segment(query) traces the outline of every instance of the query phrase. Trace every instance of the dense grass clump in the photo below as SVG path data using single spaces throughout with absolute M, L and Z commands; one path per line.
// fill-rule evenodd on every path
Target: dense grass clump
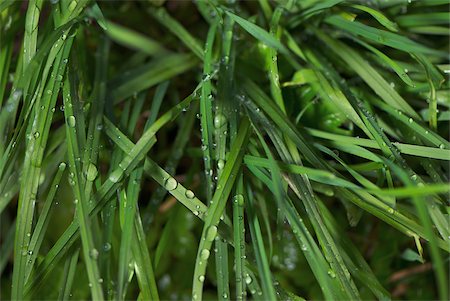
M 449 198 L 450 122 L 449 0 L 270 0 L 236 1 L 210 0 L 184 1 L 0 0 L 0 298 L 18 300 L 82 299 L 147 300 L 270 300 L 449 299 L 450 203 Z

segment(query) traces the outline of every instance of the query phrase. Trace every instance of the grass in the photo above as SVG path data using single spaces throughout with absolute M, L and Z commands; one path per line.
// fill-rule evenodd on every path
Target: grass
M 33 299 L 244 300 L 368 299 L 448 300 L 450 236 L 449 169 L 449 2 L 444 0 L 344 1 L 340 0 L 172 1 L 2 0 L 0 10 L 0 298 L 15 300 Z

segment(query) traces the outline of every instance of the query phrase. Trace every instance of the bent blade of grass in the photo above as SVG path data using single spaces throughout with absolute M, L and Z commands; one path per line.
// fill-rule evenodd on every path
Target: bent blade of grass
M 373 17 L 382 25 L 391 31 L 397 32 L 398 28 L 397 24 L 389 20 L 384 14 L 377 10 L 369 7 L 367 6 L 356 4 L 352 4 L 354 5 L 350 5 L 351 7 L 365 12 L 369 14 Z
M 182 54 L 172 54 L 154 60 L 136 68 L 111 80 L 108 85 L 111 89 L 109 94 L 113 99 L 115 103 L 131 96 L 154 85 L 169 79 L 194 67 L 197 62 L 192 55 Z
M 162 8 L 153 8 L 146 11 L 154 18 L 163 26 L 167 28 L 170 31 L 182 41 L 200 60 L 204 60 L 204 55 L 203 50 L 200 44 L 197 39 L 190 34 L 182 25 L 167 12 L 165 8 L 161 7 Z
M 375 91 L 385 102 L 393 107 L 406 113 L 412 117 L 419 119 L 419 117 L 415 110 L 398 94 L 374 68 L 355 51 L 343 43 L 333 39 L 319 31 L 316 31 L 318 37 L 322 40 L 343 60 Z
M 285 46 L 272 36 L 266 31 L 260 27 L 230 12 L 226 11 L 226 14 L 237 23 L 246 31 L 251 35 L 262 42 L 268 46 L 273 48 L 284 54 L 288 54 L 289 52 L 285 47 Z
M 160 54 L 164 54 L 168 52 L 161 44 L 154 40 L 142 34 L 120 25 L 111 21 L 108 21 L 108 27 L 106 33 L 116 42 L 122 45 L 132 49 L 140 51 L 146 54 L 151 56 L 155 56 Z
M 423 146 L 407 144 L 396 142 L 391 143 L 403 154 L 436 159 L 443 160 L 450 160 L 450 150 Z M 352 137 L 330 133 L 314 129 L 306 129 L 309 135 L 316 137 L 332 141 L 335 143 L 341 143 L 351 145 L 355 145 L 362 146 L 367 148 L 382 149 L 375 141 L 368 139 Z
M 352 39 L 369 50 L 377 56 L 380 60 L 386 64 L 398 75 L 401 80 L 409 86 L 411 87 L 415 87 L 415 86 L 411 79 L 405 71 L 406 70 L 399 65 L 393 60 L 385 54 L 376 48 L 356 37 L 352 37 Z
M 349 21 L 342 17 L 337 15 L 333 15 L 325 19 L 325 22 L 350 33 L 354 35 L 359 35 L 374 42 L 386 45 L 401 51 L 406 51 L 414 53 L 416 52 L 426 54 L 433 55 L 444 58 L 449 56 L 445 52 L 429 48 L 411 40 L 407 37 L 396 34 L 369 26 L 356 21 Z

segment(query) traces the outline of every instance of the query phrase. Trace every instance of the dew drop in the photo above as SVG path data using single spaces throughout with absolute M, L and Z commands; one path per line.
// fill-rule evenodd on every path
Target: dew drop
M 219 159 L 217 164 L 217 168 L 219 169 L 223 169 L 225 165 L 225 161 L 223 159 Z
M 89 253 L 90 257 L 95 260 L 98 258 L 99 253 L 97 249 L 93 248 Z
M 207 240 L 212 241 L 213 241 L 217 234 L 217 227 L 215 226 L 211 226 L 207 231 L 206 238 Z
M 88 167 L 87 173 L 86 175 L 86 179 L 91 182 L 95 180 L 98 174 L 98 172 L 97 168 L 94 164 L 90 163 Z
M 110 174 L 109 179 L 111 182 L 116 183 L 119 181 L 122 175 L 122 171 L 119 169 L 115 171 Z
M 220 113 L 216 115 L 214 119 L 214 126 L 215 128 L 219 128 L 223 126 L 227 122 L 226 118 L 222 113 L 221 115 Z
M 248 273 L 245 277 L 245 282 L 248 286 L 249 285 L 252 283 L 252 279 Z
M 204 275 L 200 275 L 198 278 L 199 281 L 203 283 L 205 279 L 205 276 Z
M 206 260 L 208 259 L 210 255 L 210 251 L 208 249 L 204 249 L 202 250 L 200 255 L 201 259 Z
M 109 242 L 105 242 L 107 243 L 104 243 L 103 248 L 104 251 L 106 252 L 110 251 L 111 247 L 111 244 Z
M 336 276 L 335 272 L 334 271 L 330 269 L 329 271 L 328 269 L 328 274 L 331 278 L 335 278 Z
M 76 120 L 74 116 L 70 116 L 67 118 L 67 122 L 70 128 L 71 126 L 72 128 L 75 127 L 76 123 Z
M 178 183 L 173 177 L 169 177 L 169 178 L 165 180 L 164 187 L 169 191 L 171 191 L 177 188 L 178 184 Z
M 186 190 L 185 195 L 188 199 L 193 199 L 195 196 L 194 192 L 190 190 Z
M 243 195 L 239 194 L 234 197 L 234 202 L 238 204 L 239 206 L 243 206 L 244 204 L 244 199 Z
M 64 162 L 62 162 L 60 163 L 58 168 L 60 169 L 58 170 L 64 171 L 66 167 L 66 163 Z

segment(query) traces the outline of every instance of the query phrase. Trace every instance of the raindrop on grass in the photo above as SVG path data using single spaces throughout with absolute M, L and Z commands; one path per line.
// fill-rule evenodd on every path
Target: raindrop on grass
M 208 259 L 210 255 L 210 251 L 208 249 L 204 249 L 202 250 L 200 255 L 201 259 L 206 260 Z
M 98 172 L 97 168 L 94 164 L 90 163 L 88 167 L 88 168 L 87 172 L 86 177 L 88 181 L 94 181 L 96 178 L 98 174 Z
M 217 168 L 219 169 L 223 169 L 225 165 L 225 161 L 223 159 L 219 159 L 217 164 Z
M 334 271 L 330 269 L 329 271 L 328 269 L 328 274 L 331 278 L 335 278 L 336 276 L 335 272 Z
M 178 184 L 178 183 L 173 177 L 169 177 L 168 180 L 167 178 L 164 184 L 164 187 L 169 191 L 171 191 L 177 188 Z
M 109 242 L 105 242 L 107 243 L 104 243 L 103 248 L 104 251 L 106 252 L 110 251 L 111 247 L 111 244 Z
M 190 190 L 186 190 L 185 195 L 188 199 L 193 199 L 195 196 L 194 192 Z
M 245 282 L 248 286 L 249 285 L 252 283 L 252 279 L 248 273 L 245 277 Z
M 59 170 L 64 171 L 66 167 L 66 163 L 65 162 L 61 162 L 59 165 Z
M 219 113 L 219 114 L 216 115 L 214 119 L 214 126 L 215 128 L 219 128 L 223 126 L 227 121 L 225 116 L 224 115 Z
M 217 227 L 215 226 L 211 226 L 207 231 L 206 238 L 207 240 L 212 241 L 214 240 L 217 234 Z
M 70 128 L 71 126 L 72 128 L 75 127 L 76 123 L 76 120 L 74 116 L 70 116 L 67 118 L 67 122 Z
M 204 275 L 200 275 L 198 278 L 199 281 L 203 283 L 205 279 L 205 276 Z
M 90 257 L 95 260 L 98 258 L 99 253 L 97 249 L 93 248 L 89 253 Z
M 118 170 L 115 171 L 110 174 L 109 179 L 111 182 L 116 183 L 119 181 L 122 175 L 122 171 L 118 169 Z

